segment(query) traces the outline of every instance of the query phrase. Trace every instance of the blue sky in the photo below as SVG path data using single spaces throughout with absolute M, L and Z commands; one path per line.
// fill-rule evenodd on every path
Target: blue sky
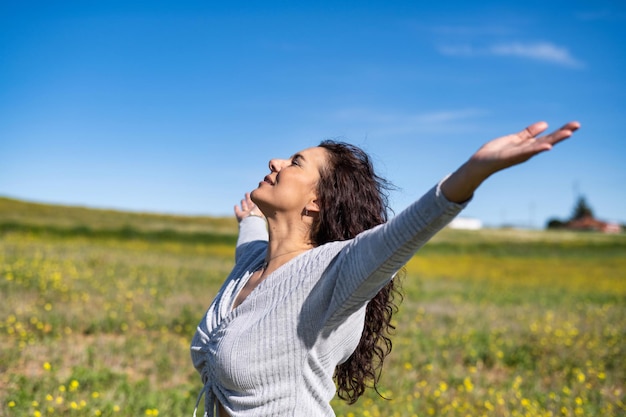
M 330 137 L 360 145 L 371 154 L 380 173 L 399 187 L 390 200 L 398 212 L 463 161 L 486 140 L 520 130 L 534 121 L 545 120 L 554 128 L 570 120 L 579 120 L 583 127 L 575 137 L 529 163 L 491 178 L 478 192 L 463 216 L 476 217 L 489 225 L 512 224 L 542 228 L 548 218 L 568 218 L 578 195 L 583 194 L 599 219 L 626 222 L 626 149 L 622 136 L 626 107 L 626 6 L 623 1 L 513 1 L 248 2 L 216 2 L 206 1 L 115 1 L 1 2 L 0 12 L 0 195 L 41 202 L 177 214 L 230 215 L 234 205 L 266 175 L 269 158 L 285 157 Z

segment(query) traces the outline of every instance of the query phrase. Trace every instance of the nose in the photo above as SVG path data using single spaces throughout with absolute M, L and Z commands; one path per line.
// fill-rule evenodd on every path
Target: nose
M 271 159 L 269 162 L 269 168 L 271 172 L 278 172 L 286 165 L 287 161 L 283 159 Z

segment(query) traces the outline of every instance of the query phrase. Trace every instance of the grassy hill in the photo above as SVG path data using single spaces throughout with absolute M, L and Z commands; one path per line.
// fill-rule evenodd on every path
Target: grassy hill
M 202 241 L 209 242 L 217 241 L 234 242 L 236 238 L 237 224 L 234 216 L 226 217 L 169 215 L 154 213 L 145 213 L 36 203 L 0 197 L 0 231 L 17 230 L 54 235 L 115 236 L 119 238 L 137 238 Z M 504 229 L 462 230 L 446 229 L 433 238 L 429 245 L 444 250 L 482 251 L 487 247 L 497 247 L 506 244 L 509 251 L 516 246 L 544 248 L 545 246 L 554 247 L 562 246 L 565 250 L 582 246 L 598 247 L 603 250 L 613 248 L 619 250 L 626 247 L 626 234 L 616 235 L 589 232 L 576 232 L 563 230 L 551 231 L 502 228 Z
M 29 203 L 1 197 L 0 206 L 0 416 L 170 416 L 191 415 L 201 383 L 189 360 L 189 342 L 201 317 L 232 267 L 237 225 L 234 218 L 191 217 L 136 213 Z M 385 365 L 380 391 L 389 401 L 370 391 L 352 407 L 336 399 L 331 402 L 338 416 L 571 416 L 584 415 L 621 416 L 626 414 L 626 344 L 626 235 L 491 229 L 468 231 L 444 229 L 408 263 L 402 283 L 404 298 L 395 319 L 394 350 Z
M 215 241 L 234 242 L 237 231 L 237 225 L 235 217 L 183 216 L 131 212 L 35 203 L 0 197 L 0 231 L 17 230 L 56 235 L 115 236 L 122 238 L 138 238 L 175 240 L 179 239 L 210 242 Z

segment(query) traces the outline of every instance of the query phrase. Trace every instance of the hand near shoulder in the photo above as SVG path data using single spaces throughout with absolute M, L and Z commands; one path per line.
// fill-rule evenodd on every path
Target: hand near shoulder
M 251 216 L 255 216 L 263 218 L 265 217 L 255 204 L 251 201 L 250 193 L 246 193 L 244 199 L 242 199 L 239 206 L 235 205 L 234 210 L 237 221 L 240 222 L 245 218 Z
M 539 153 L 549 150 L 556 144 L 570 137 L 581 125 L 577 122 L 570 122 L 548 135 L 537 137 L 547 129 L 548 125 L 544 122 L 536 122 L 520 132 L 504 136 L 493 140 L 484 145 L 464 164 L 443 183 L 441 187 L 442 192 L 450 201 L 461 202 L 468 200 L 479 185 L 492 174 L 507 168 L 523 163 Z

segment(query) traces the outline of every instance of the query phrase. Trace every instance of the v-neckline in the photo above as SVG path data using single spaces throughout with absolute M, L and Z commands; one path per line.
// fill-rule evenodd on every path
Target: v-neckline
M 273 273 L 268 274 L 268 275 L 261 279 L 263 272 L 262 268 L 256 268 L 254 272 L 250 273 L 236 293 L 233 299 L 232 299 L 230 311 L 232 313 L 247 300 L 250 295 Z M 258 273 L 261 275 L 257 279 L 256 283 L 241 300 L 237 303 L 238 300 L 246 288 L 251 282 L 252 278 Z
M 278 267 L 258 283 L 252 289 L 239 304 L 235 306 L 235 303 L 243 290 L 255 273 L 259 271 L 259 270 L 265 262 L 265 259 L 259 264 L 255 265 L 255 267 L 236 292 L 230 303 L 229 315 L 234 313 L 252 296 L 259 291 L 259 288 L 267 285 L 266 282 L 279 272 L 285 268 L 298 258 L 315 248 L 311 248 L 297 255 Z

